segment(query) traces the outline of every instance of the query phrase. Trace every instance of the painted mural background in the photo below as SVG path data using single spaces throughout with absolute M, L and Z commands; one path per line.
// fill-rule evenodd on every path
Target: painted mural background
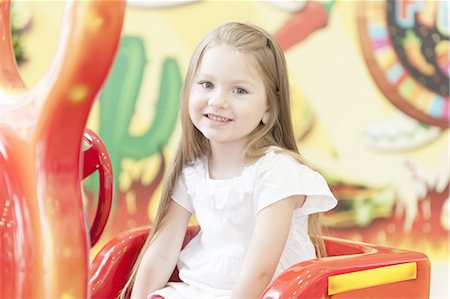
M 99 246 L 124 229 L 150 223 L 156 212 L 163 177 L 180 133 L 177 112 L 179 94 L 190 55 L 201 38 L 214 27 L 227 21 L 251 22 L 261 26 L 276 36 L 285 51 L 288 62 L 293 99 L 292 106 L 296 133 L 302 154 L 324 174 L 340 201 L 339 206 L 325 217 L 328 234 L 350 239 L 422 251 L 430 256 L 432 263 L 432 298 L 448 298 L 450 209 L 449 200 L 449 7 L 447 1 L 322 1 L 298 1 L 288 2 L 266 1 L 186 1 L 182 2 L 130 1 L 127 8 L 121 44 L 115 64 L 91 114 L 88 127 L 99 133 L 109 149 L 115 175 L 115 196 L 112 214 Z M 20 2 L 17 9 L 26 60 L 21 66 L 22 76 L 29 86 L 33 84 L 45 69 L 54 53 L 64 4 L 60 2 Z M 89 219 L 95 208 L 95 179 L 84 183 L 86 211 Z

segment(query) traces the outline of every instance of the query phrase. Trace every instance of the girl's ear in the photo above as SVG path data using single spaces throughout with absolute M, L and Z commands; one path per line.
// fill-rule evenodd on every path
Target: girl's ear
M 267 110 L 263 115 L 262 120 L 261 120 L 263 124 L 267 124 L 269 120 L 270 116 L 269 110 L 268 112 Z

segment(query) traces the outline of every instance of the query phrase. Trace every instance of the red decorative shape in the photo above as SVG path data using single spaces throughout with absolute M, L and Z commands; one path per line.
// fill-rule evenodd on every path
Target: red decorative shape
M 87 298 L 89 254 L 88 238 L 80 188 L 80 154 L 82 135 L 92 104 L 112 65 L 120 37 L 125 5 L 124 1 L 68 1 L 61 30 L 62 34 L 54 60 L 46 73 L 35 86 L 27 90 L 19 74 L 12 49 L 9 14 L 10 0 L 0 0 L 0 104 L 2 111 L 0 127 L 0 204 L 2 210 L 0 220 L 0 246 L 1 250 L 0 269 L 0 298 Z
M 328 12 L 318 1 L 308 1 L 302 9 L 294 14 L 294 16 L 283 25 L 274 35 L 283 50 L 285 51 L 305 39 L 311 34 L 319 29 L 326 27 L 328 22 Z

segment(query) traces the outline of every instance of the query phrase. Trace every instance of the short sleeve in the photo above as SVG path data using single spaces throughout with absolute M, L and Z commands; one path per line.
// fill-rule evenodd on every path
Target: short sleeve
M 256 213 L 268 206 L 278 201 L 291 196 L 298 195 L 305 195 L 306 199 L 302 207 L 298 208 L 300 214 L 307 215 L 318 212 L 325 212 L 335 207 L 337 202 L 324 178 L 317 172 L 298 162 L 286 154 L 276 153 L 272 153 L 264 162 L 267 164 L 261 167 L 261 172 L 257 177 L 255 188 Z
M 175 184 L 174 189 L 172 195 L 173 200 L 191 213 L 194 213 L 194 210 L 192 202 L 190 197 L 187 191 L 187 187 L 185 182 L 184 175 L 180 175 L 176 183 Z

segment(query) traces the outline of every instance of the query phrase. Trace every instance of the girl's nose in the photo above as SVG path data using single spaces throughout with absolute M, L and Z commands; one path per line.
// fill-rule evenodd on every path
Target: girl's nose
M 226 96 L 222 92 L 218 91 L 211 95 L 211 96 L 208 101 L 208 105 L 213 108 L 220 109 L 225 109 L 229 107 L 228 102 Z

